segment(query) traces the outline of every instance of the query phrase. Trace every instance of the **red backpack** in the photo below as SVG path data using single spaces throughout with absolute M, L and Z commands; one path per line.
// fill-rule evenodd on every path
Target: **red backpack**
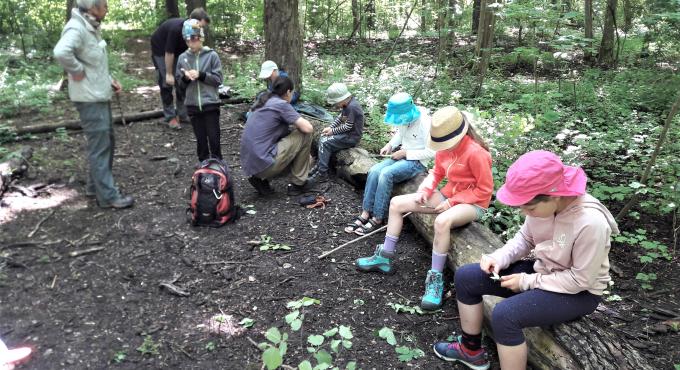
M 219 227 L 225 224 L 236 220 L 239 215 L 238 208 L 236 204 L 233 189 L 233 185 L 230 178 L 228 166 L 225 162 L 219 159 L 209 158 L 201 163 L 200 167 L 196 170 L 192 176 L 192 182 L 190 190 L 190 206 L 189 211 L 191 215 L 191 224 L 194 226 L 200 226 Z

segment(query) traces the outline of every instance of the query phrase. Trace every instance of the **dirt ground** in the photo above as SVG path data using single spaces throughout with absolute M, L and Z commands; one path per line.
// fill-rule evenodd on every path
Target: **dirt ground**
M 352 347 L 333 354 L 333 365 L 343 368 L 352 360 L 362 369 L 386 369 L 405 368 L 442 369 L 452 367 L 431 354 L 431 344 L 458 330 L 456 303 L 450 295 L 440 312 L 426 316 L 398 313 L 387 304 L 417 305 L 423 291 L 425 274 L 430 264 L 430 247 L 407 222 L 400 240 L 397 274 L 390 276 L 360 273 L 353 268 L 354 258 L 370 254 L 383 235 L 368 238 L 319 261 L 316 256 L 351 239 L 341 228 L 360 210 L 361 193 L 340 180 L 333 180 L 327 194 L 333 201 L 324 209 L 307 209 L 297 205 L 297 198 L 285 196 L 285 179 L 274 181 L 275 195 L 259 198 L 239 170 L 238 146 L 243 123 L 238 116 L 248 105 L 224 106 L 221 116 L 223 154 L 232 169 L 238 203 L 249 211 L 239 221 L 219 229 L 193 228 L 187 223 L 188 188 L 196 159 L 194 137 L 189 127 L 173 132 L 155 120 L 138 122 L 129 127 L 115 126 L 117 149 L 113 173 L 121 189 L 137 198 L 135 208 L 124 210 L 101 210 L 85 194 L 84 138 L 81 133 L 42 134 L 16 145 L 31 145 L 36 149 L 28 175 L 15 183 L 20 186 L 45 185 L 35 194 L 23 194 L 18 187 L 4 197 L 0 213 L 0 336 L 9 346 L 28 345 L 35 349 L 31 359 L 20 369 L 143 368 L 202 369 L 261 369 L 261 351 L 254 343 L 266 342 L 264 333 L 273 326 L 288 333 L 288 352 L 283 362 L 293 367 L 312 356 L 307 352 L 307 337 L 341 325 L 352 328 Z M 614 291 L 623 301 L 607 303 L 591 317 L 635 344 L 655 368 L 668 369 L 680 361 L 677 326 L 662 323 L 679 316 L 677 261 L 665 263 L 652 292 L 642 291 L 634 278 L 641 267 L 634 252 L 615 243 L 610 256 L 616 266 Z M 151 86 L 122 96 L 126 112 L 158 109 L 158 94 Z M 408 363 L 399 361 L 394 348 L 375 334 L 383 327 L 393 328 L 399 344 L 423 350 L 425 355 Z M 291 312 L 286 304 L 304 297 L 317 298 L 321 303 L 305 307 L 302 330 L 293 332 L 283 318 Z M 153 79 L 143 62 L 150 60 L 143 47 L 130 46 L 130 71 Z M 261 251 L 252 242 L 264 235 L 279 243 L 291 246 L 291 250 Z M 189 296 L 177 296 L 159 284 L 172 281 Z M 671 220 L 659 220 L 655 225 L 663 235 L 670 235 Z M 210 318 L 224 314 L 224 320 L 212 328 Z M 238 323 L 247 318 L 255 322 L 247 329 Z M 452 295 L 451 272 L 445 274 Z M 16 122 L 32 123 L 33 119 L 17 118 Z M 499 368 L 494 356 L 492 368 Z

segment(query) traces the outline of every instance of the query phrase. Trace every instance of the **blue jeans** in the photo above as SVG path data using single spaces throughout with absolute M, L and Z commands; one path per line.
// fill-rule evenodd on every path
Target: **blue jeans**
M 387 216 L 393 185 L 397 183 L 405 181 L 414 177 L 421 172 L 427 170 L 420 161 L 403 159 L 399 160 L 387 159 L 371 167 L 369 171 L 364 192 L 363 205 L 363 210 L 368 212 L 378 219 L 384 220 Z
M 79 112 L 81 124 L 83 130 L 87 141 L 87 159 L 89 167 L 88 182 L 87 186 L 89 191 L 94 191 L 99 204 L 106 204 L 120 197 L 119 190 L 115 187 L 112 170 L 115 142 L 113 132 L 110 102 L 85 103 L 79 102 L 74 103 Z
M 332 154 L 338 151 L 356 146 L 359 140 L 359 139 L 351 137 L 346 134 L 338 134 L 340 135 L 325 136 L 321 136 L 319 140 L 317 170 L 320 173 L 328 173 L 329 164 Z
M 185 92 L 176 82 L 174 86 L 167 85 L 165 82 L 166 69 L 164 56 L 152 56 L 152 60 L 157 73 L 157 83 L 160 89 L 161 100 L 163 107 L 163 112 L 166 122 L 168 122 L 173 118 L 178 116 L 181 120 L 185 121 L 189 120 L 186 108 L 184 104 Z M 170 72 L 174 77 L 174 69 L 177 64 L 177 60 L 178 56 L 176 56 L 173 65 L 173 71 Z M 173 101 L 173 90 L 174 90 L 176 100 Z
M 467 305 L 474 305 L 482 302 L 482 295 L 493 295 L 507 298 L 495 306 L 492 314 L 491 323 L 495 341 L 500 344 L 508 346 L 514 346 L 524 343 L 525 340 L 522 329 L 528 327 L 548 326 L 575 320 L 583 316 L 594 312 L 602 298 L 585 290 L 576 294 L 557 293 L 540 289 L 532 289 L 527 291 L 516 293 L 506 288 L 501 287 L 499 282 L 490 279 L 490 275 L 482 271 L 478 263 L 464 265 L 458 268 L 455 273 L 456 298 L 460 302 Z M 535 261 L 531 260 L 519 260 L 500 272 L 500 276 L 522 273 L 534 273 L 533 265 Z

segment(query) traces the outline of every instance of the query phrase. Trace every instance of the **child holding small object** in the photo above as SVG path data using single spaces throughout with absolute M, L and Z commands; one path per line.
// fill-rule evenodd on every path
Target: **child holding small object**
M 471 118 L 451 105 L 438 110 L 433 114 L 428 144 L 429 149 L 436 151 L 434 168 L 420 186 L 417 193 L 399 196 L 392 198 L 389 209 L 388 225 L 384 243 L 377 246 L 373 256 L 357 259 L 355 264 L 360 271 L 375 271 L 388 274 L 393 271 L 392 261 L 396 255 L 396 246 L 403 224 L 402 215 L 407 212 L 428 213 L 438 214 L 434 223 L 434 238 L 431 269 L 427 273 L 425 291 L 419 307 L 428 310 L 441 308 L 444 285 L 442 275 L 450 245 L 450 234 L 452 228 L 465 225 L 482 217 L 489 205 L 493 189 L 493 182 L 491 168 L 491 156 L 483 141 L 476 133 L 470 123 Z M 437 190 L 438 184 L 445 178 L 449 181 L 441 190 Z
M 222 159 L 220 140 L 219 118 L 220 114 L 220 101 L 218 89 L 223 80 L 221 69 L 221 64 L 218 54 L 213 50 L 202 45 L 204 33 L 200 22 L 194 19 L 190 19 L 184 22 L 182 34 L 188 46 L 188 50 L 181 54 L 178 60 L 176 72 L 176 78 L 181 88 L 186 89 L 184 102 L 197 140 L 197 154 L 200 163 L 210 157 Z
M 545 151 L 532 151 L 521 156 L 508 170 L 505 183 L 497 193 L 497 199 L 507 205 L 520 208 L 527 217 L 519 232 L 501 248 L 488 255 L 483 256 L 479 264 L 470 264 L 460 267 L 455 274 L 456 295 L 463 334 L 451 342 L 439 342 L 434 345 L 434 354 L 447 361 L 458 361 L 473 369 L 486 369 L 490 366 L 485 349 L 481 347 L 483 311 L 482 295 L 493 295 L 507 298 L 496 305 L 491 318 L 491 325 L 497 345 L 501 368 L 505 370 L 526 369 L 527 349 L 522 328 L 553 325 L 573 320 L 593 312 L 601 301 L 601 297 L 610 280 L 608 255 L 611 235 L 618 234 L 617 224 L 607 208 L 586 192 L 586 175 L 581 168 L 563 165 L 558 155 Z M 523 260 L 534 250 L 535 260 Z M 500 282 L 490 280 L 499 275 Z
M 388 158 L 373 166 L 369 170 L 365 188 L 361 214 L 345 227 L 344 232 L 365 235 L 381 225 L 386 217 L 393 185 L 410 179 L 422 172 L 426 171 L 427 162 L 434 157 L 434 152 L 426 147 L 429 134 L 431 117 L 426 109 L 415 105 L 411 96 L 404 92 L 393 95 L 388 101 L 386 114 L 384 119 L 385 123 L 396 126 L 398 130 L 394 137 L 380 150 L 380 155 Z M 400 150 L 392 151 L 401 145 Z
M 334 153 L 343 149 L 355 147 L 359 142 L 362 135 L 364 124 L 364 113 L 360 104 L 356 99 L 348 90 L 346 85 L 342 83 L 334 83 L 327 89 L 326 96 L 328 103 L 343 110 L 332 124 L 322 130 L 318 146 L 318 160 L 316 165 L 309 173 L 309 179 L 313 184 L 326 183 L 329 179 L 328 172 L 330 159 Z

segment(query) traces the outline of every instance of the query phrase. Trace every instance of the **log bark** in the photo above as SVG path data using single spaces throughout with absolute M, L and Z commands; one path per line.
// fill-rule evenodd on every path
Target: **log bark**
M 7 189 L 12 181 L 26 172 L 29 166 L 28 161 L 32 156 L 33 151 L 32 147 L 25 146 L 21 148 L 15 155 L 11 155 L 9 160 L 0 164 L 0 199 Z
M 51 132 L 59 128 L 63 128 L 71 130 L 77 130 L 81 129 L 80 120 L 69 120 L 53 123 L 42 123 L 20 127 L 16 127 L 16 132 L 18 135 Z M 163 115 L 163 110 L 155 110 L 153 111 L 148 111 L 126 114 L 124 116 L 126 123 L 141 121 L 162 117 Z M 250 103 L 252 99 L 250 98 L 231 98 L 229 99 L 223 99 L 221 105 L 236 104 Z M 122 124 L 121 116 L 115 114 L 112 119 L 114 124 Z
M 528 361 L 534 368 L 541 369 L 652 369 L 645 358 L 640 355 L 638 351 L 607 327 L 607 323 L 595 322 L 599 313 L 595 313 L 575 321 L 547 328 L 537 327 L 524 330 L 527 344 L 529 348 Z M 466 263 L 478 263 L 482 254 L 490 253 L 503 245 L 499 237 L 479 223 L 474 223 L 452 231 L 452 243 L 447 264 L 453 270 Z M 357 187 L 362 185 L 371 166 L 377 162 L 364 149 L 354 148 L 337 153 L 337 174 Z M 431 243 L 433 239 L 433 227 L 435 216 L 427 214 L 413 214 L 408 217 L 421 236 Z M 394 195 L 414 193 L 425 175 L 421 175 L 405 183 L 395 186 Z M 493 338 L 488 322 L 495 306 L 502 298 L 486 296 L 484 301 L 486 328 Z

